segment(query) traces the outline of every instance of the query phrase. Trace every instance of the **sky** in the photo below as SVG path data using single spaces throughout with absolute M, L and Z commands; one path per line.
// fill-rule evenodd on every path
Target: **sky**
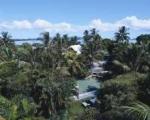
M 89 30 L 93 28 L 97 29 L 102 37 L 113 38 L 115 33 L 119 27 L 124 25 L 128 27 L 130 34 L 131 38 L 134 38 L 141 34 L 146 34 L 150 33 L 150 0 L 0 0 L 0 32 L 4 31 L 8 31 L 14 38 L 34 38 L 39 37 L 42 32 L 46 31 L 50 32 L 51 36 L 55 35 L 56 33 L 67 34 L 71 36 L 74 35 L 82 36 L 85 29 Z

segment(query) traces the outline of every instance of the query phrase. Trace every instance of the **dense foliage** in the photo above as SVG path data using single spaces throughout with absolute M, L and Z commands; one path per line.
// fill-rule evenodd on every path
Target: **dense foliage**
M 42 33 L 42 43 L 37 43 L 33 44 L 25 43 L 18 45 L 15 44 L 8 32 L 2 32 L 0 39 L 0 119 L 13 120 L 40 120 L 44 119 L 61 120 L 65 119 L 78 120 L 127 120 L 137 119 L 138 115 L 140 115 L 140 119 L 146 120 L 150 119 L 149 115 L 150 97 L 150 75 L 149 77 L 150 69 L 150 35 L 148 34 L 138 36 L 135 42 L 131 44 L 128 29 L 124 26 L 120 27 L 113 40 L 106 38 L 105 39 L 101 37 L 96 29 L 86 30 L 83 35 L 82 40 L 78 36 L 70 37 L 66 35 L 61 36 L 58 32 L 55 37 L 50 37 L 49 32 Z M 72 96 L 76 84 L 74 80 L 88 76 L 91 73 L 89 72 L 93 62 L 102 60 L 106 61 L 104 68 L 110 72 L 105 76 L 106 78 L 101 81 L 101 86 L 98 91 L 96 107 L 92 108 L 84 109 L 77 103 L 73 102 L 70 98 Z M 81 54 L 77 54 L 70 46 L 73 45 L 81 45 Z M 78 112 L 74 113 L 73 108 Z M 141 106 L 143 109 L 140 110 Z

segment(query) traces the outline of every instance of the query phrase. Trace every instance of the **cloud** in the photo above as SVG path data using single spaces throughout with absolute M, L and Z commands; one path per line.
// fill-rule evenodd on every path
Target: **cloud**
M 66 30 L 64 31 L 72 30 L 72 28 L 71 24 L 63 22 L 62 23 L 54 24 L 54 28 L 57 30 Z
M 5 29 L 32 29 L 32 22 L 31 24 L 28 20 L 16 21 L 17 20 L 10 22 L 0 22 L 0 28 Z
M 89 26 L 91 28 L 95 28 L 101 31 L 105 31 L 103 32 L 108 31 L 112 31 L 116 29 L 116 25 L 111 23 L 103 22 L 102 23 L 101 19 L 94 19 L 96 20 L 92 20 Z
M 126 26 L 130 28 L 130 29 L 137 30 L 150 30 L 150 19 L 140 19 L 135 16 L 129 16 L 131 17 L 126 17 L 122 19 L 115 22 L 104 22 L 100 19 L 96 19 L 94 20 L 90 23 L 90 27 L 96 28 L 101 31 L 116 31 L 114 30 L 118 29 L 118 27 L 122 26 Z
M 146 29 L 150 30 L 150 19 L 140 19 L 135 16 L 130 16 L 132 17 L 127 17 L 117 22 L 116 24 L 121 25 L 125 25 L 131 27 L 133 29 Z
M 33 27 L 39 29 L 41 29 L 49 31 L 71 31 L 72 27 L 71 24 L 63 22 L 61 23 L 53 24 L 45 20 L 39 19 L 34 22 L 33 23 Z
M 13 21 L 12 26 L 15 30 L 15 28 L 20 29 L 31 29 L 32 27 L 32 22 L 31 24 L 28 20 L 24 20 L 22 21 Z M 11 23 L 10 22 L 10 24 L 11 24 Z
M 52 27 L 52 24 L 49 22 L 45 20 L 39 19 L 38 19 L 34 22 L 33 23 L 33 27 L 40 29 L 47 29 Z
M 133 30 L 150 30 L 150 19 L 142 19 L 138 18 L 135 16 L 129 16 L 122 19 L 118 20 L 114 22 L 107 22 L 103 21 L 100 19 L 95 19 L 90 22 L 86 25 L 80 25 L 72 24 L 65 22 L 56 23 L 52 23 L 46 20 L 42 19 L 38 19 L 34 21 L 25 20 L 9 21 L 0 22 L 0 29 L 7 29 L 7 30 L 11 29 L 28 30 L 32 29 L 32 30 L 36 29 L 55 32 L 82 32 L 86 29 L 96 28 L 98 30 L 104 32 L 110 32 L 115 31 L 119 28 L 117 27 L 123 26 L 123 25 L 128 27 Z

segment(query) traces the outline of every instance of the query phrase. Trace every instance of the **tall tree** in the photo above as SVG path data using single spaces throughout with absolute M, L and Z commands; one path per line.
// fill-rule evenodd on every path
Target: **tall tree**
M 50 41 L 50 37 L 49 32 L 46 32 L 42 33 L 43 37 L 42 36 L 43 42 L 45 47 L 47 47 Z
M 129 42 L 129 38 L 128 34 L 129 36 L 128 29 L 124 26 L 123 26 L 119 28 L 118 32 L 115 33 L 115 39 L 117 42 L 128 43 Z
M 147 46 L 150 42 L 150 34 L 143 34 L 139 36 L 136 38 L 137 43 L 140 44 L 145 44 L 146 45 L 147 43 Z
M 7 32 L 2 32 L 0 38 L 0 60 L 4 61 L 5 60 L 9 60 L 13 58 L 15 54 L 16 48 L 13 41 L 11 39 L 11 35 Z
M 87 31 L 87 29 L 84 33 L 84 37 L 83 35 L 84 42 L 82 52 L 84 56 L 85 54 L 85 57 L 88 63 L 87 64 L 91 65 L 94 60 L 97 59 L 97 55 L 101 54 L 100 53 L 101 47 L 101 36 L 97 33 L 99 32 L 95 30 L 97 29 L 92 29 L 91 31 Z

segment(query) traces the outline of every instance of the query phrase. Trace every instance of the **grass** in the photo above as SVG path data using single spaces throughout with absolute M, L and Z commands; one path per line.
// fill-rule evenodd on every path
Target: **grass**
M 70 105 L 69 112 L 69 116 L 70 120 L 74 120 L 78 117 L 76 116 L 80 116 L 84 111 L 84 108 L 81 104 L 80 102 L 72 102 Z
M 132 72 L 129 73 L 127 73 L 120 75 L 119 75 L 116 77 L 104 82 L 104 84 L 112 83 L 116 84 L 114 83 L 118 84 L 131 85 L 132 85 L 138 81 L 139 80 L 141 80 L 147 76 L 144 74 Z

